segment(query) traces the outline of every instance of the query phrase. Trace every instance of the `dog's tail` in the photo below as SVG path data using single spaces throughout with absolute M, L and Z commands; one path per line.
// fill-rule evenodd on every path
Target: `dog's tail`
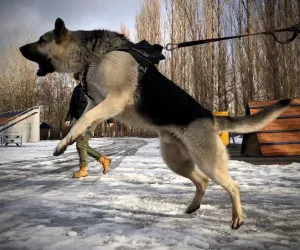
M 248 133 L 257 131 L 261 129 L 267 125 L 273 120 L 277 118 L 289 105 L 291 101 L 290 99 L 285 99 L 279 101 L 276 103 L 253 115 L 239 117 L 221 116 L 216 116 L 215 119 L 217 123 L 218 129 L 220 132 L 225 131 L 237 133 Z

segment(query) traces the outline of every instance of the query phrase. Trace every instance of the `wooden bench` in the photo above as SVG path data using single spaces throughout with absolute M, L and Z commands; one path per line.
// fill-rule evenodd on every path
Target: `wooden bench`
M 244 136 L 242 151 L 242 153 L 250 155 L 255 155 L 260 154 L 263 156 L 283 156 L 300 155 L 300 99 L 293 99 L 290 107 L 275 120 L 265 127 L 259 131 Z M 277 101 L 265 101 L 263 102 L 249 102 L 247 106 L 246 114 L 254 114 L 260 111 L 264 108 L 275 103 Z

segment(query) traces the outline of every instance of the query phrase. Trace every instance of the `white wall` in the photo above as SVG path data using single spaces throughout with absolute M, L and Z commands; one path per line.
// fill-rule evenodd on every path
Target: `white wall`
M 1 127 L 0 128 L 0 129 L 8 126 L 18 121 L 21 121 L 0 133 L 3 135 L 21 135 L 22 137 L 22 143 L 27 142 L 39 142 L 40 140 L 40 108 L 36 106 L 33 110 L 25 114 L 20 116 Z M 31 117 L 26 117 L 29 116 Z

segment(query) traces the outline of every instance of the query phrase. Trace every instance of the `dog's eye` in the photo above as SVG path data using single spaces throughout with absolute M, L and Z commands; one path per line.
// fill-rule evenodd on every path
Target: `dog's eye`
M 46 40 L 41 37 L 38 42 L 39 44 L 46 43 Z

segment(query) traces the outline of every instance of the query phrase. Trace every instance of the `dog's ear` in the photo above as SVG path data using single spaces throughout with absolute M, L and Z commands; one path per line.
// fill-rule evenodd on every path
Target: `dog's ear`
M 57 18 L 55 23 L 55 27 L 54 31 L 55 39 L 57 43 L 61 42 L 63 40 L 64 36 L 67 32 L 67 29 L 66 29 L 64 21 L 60 18 Z

